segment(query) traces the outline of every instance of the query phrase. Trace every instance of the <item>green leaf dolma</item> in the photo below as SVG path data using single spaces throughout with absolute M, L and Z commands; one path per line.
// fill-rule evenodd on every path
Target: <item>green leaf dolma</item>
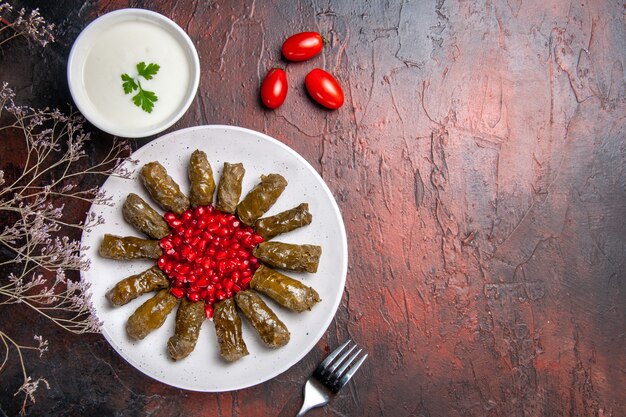
M 234 298 L 231 297 L 214 304 L 214 310 L 213 319 L 216 333 L 220 349 L 220 355 L 226 360 L 231 362 L 249 354 L 247 347 L 242 337 L 242 325 L 241 320 L 236 311 Z
M 257 294 L 250 290 L 245 290 L 237 293 L 235 297 L 237 305 L 247 319 L 257 331 L 260 337 L 269 347 L 276 348 L 284 346 L 289 342 L 290 334 L 286 326 Z
M 304 271 L 313 273 L 317 271 L 322 248 L 316 245 L 300 245 L 277 242 L 263 242 L 256 247 L 253 251 L 253 255 L 265 263 L 276 268 L 298 271 Z
M 190 204 L 189 200 L 181 191 L 178 185 L 168 174 L 165 168 L 158 162 L 151 162 L 144 165 L 141 171 L 141 178 L 145 187 L 148 191 L 154 201 L 162 207 L 166 211 L 170 211 L 179 215 L 189 208 Z
M 237 206 L 237 215 L 242 222 L 248 226 L 252 226 L 256 220 L 262 216 L 273 205 L 283 192 L 287 185 L 285 178 L 278 174 L 270 174 L 266 176 L 261 176 L 261 180 L 245 197 Z
M 305 285 L 301 282 L 280 273 L 266 266 L 261 265 L 256 271 L 250 283 L 251 288 L 266 295 L 283 306 L 297 312 L 308 310 L 314 305 L 320 301 L 318 293 L 312 288 Z
M 160 214 L 150 206 L 140 197 L 134 193 L 130 193 L 125 200 L 122 210 L 123 218 L 131 225 L 148 236 L 154 239 L 160 239 L 170 234 L 170 230 L 162 215 Z
M 129 318 L 127 322 L 126 329 L 128 336 L 132 339 L 138 340 L 142 339 L 151 332 L 161 327 L 171 310 L 178 304 L 179 300 L 175 296 L 170 293 L 169 289 L 163 289 L 136 309 L 136 310 Z
M 218 210 L 229 213 L 234 213 L 237 207 L 242 190 L 242 182 L 245 171 L 242 163 L 231 164 L 225 161 L 218 187 L 216 207 Z
M 269 240 L 280 234 L 288 232 L 309 224 L 312 222 L 312 216 L 308 209 L 308 203 L 303 203 L 298 206 L 269 217 L 263 218 L 256 220 L 254 227 L 256 233 L 262 236 L 265 240 Z
M 99 250 L 100 255 L 106 258 L 115 259 L 126 260 L 142 258 L 157 259 L 162 255 L 162 249 L 160 248 L 158 240 L 150 240 L 129 236 L 125 237 L 121 237 L 108 234 L 105 234 L 101 243 Z
M 204 301 L 191 302 L 186 298 L 184 298 L 179 306 L 176 316 L 175 334 L 168 340 L 167 349 L 170 356 L 173 360 L 179 360 L 188 356 L 194 349 L 198 339 L 200 330 L 205 317 L 204 308 Z
M 190 182 L 190 202 L 192 207 L 212 205 L 213 198 L 216 186 L 211 166 L 205 152 L 196 149 L 191 156 L 188 170 L 188 174 Z
M 162 289 L 169 287 L 170 283 L 166 276 L 156 265 L 149 269 L 138 274 L 130 276 L 118 282 L 111 290 L 107 292 L 106 296 L 113 306 L 118 306 L 124 305 L 132 300 L 146 293 Z

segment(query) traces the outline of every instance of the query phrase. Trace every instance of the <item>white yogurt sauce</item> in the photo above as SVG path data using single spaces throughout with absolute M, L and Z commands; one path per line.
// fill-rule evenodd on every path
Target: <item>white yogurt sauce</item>
M 149 21 L 131 20 L 114 24 L 98 35 L 85 59 L 82 74 L 82 81 L 90 103 L 101 119 L 101 123 L 112 125 L 125 130 L 146 130 L 159 125 L 178 111 L 189 92 L 191 70 L 188 57 L 182 45 L 167 29 Z M 151 113 L 147 113 L 133 103 L 132 98 L 138 91 L 125 95 L 122 85 L 121 75 L 126 73 L 132 77 L 138 77 L 136 65 L 142 61 L 147 64 L 156 63 L 161 67 L 151 81 L 139 77 L 143 89 L 153 91 L 158 98 Z

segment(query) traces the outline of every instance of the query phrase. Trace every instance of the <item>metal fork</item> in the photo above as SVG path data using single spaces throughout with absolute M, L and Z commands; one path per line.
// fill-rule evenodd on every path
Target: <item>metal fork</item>
M 356 344 L 346 350 L 347 346 L 353 341 L 349 340 L 343 344 L 332 352 L 327 358 L 318 365 L 312 376 L 307 381 L 304 387 L 304 400 L 301 408 L 296 417 L 300 417 L 313 408 L 320 407 L 329 403 L 332 396 L 345 386 L 363 363 L 369 354 L 365 353 L 355 364 L 354 362 L 364 350 L 359 348 L 355 353 Z

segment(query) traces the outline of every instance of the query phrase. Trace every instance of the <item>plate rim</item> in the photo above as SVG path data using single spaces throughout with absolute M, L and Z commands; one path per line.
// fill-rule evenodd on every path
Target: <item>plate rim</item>
M 342 215 L 334 195 L 322 177 L 308 161 L 292 148 L 280 141 L 264 133 L 240 126 L 217 124 L 211 124 L 189 127 L 171 131 L 145 144 L 132 153 L 130 157 L 137 160 L 151 145 L 169 140 L 171 136 L 179 135 L 194 131 L 213 130 L 223 129 L 236 131 L 259 137 L 283 149 L 302 164 L 318 181 L 322 190 L 326 195 L 340 225 L 339 236 L 342 251 L 346 255 L 342 257 L 340 276 L 338 280 L 341 295 L 335 301 L 329 310 L 331 312 L 307 345 L 285 368 L 280 368 L 250 382 L 240 385 L 223 389 L 203 389 L 183 384 L 173 384 L 158 376 L 147 374 L 133 359 L 128 357 L 114 341 L 108 331 L 102 325 L 100 332 L 111 346 L 127 363 L 147 377 L 169 386 L 195 392 L 211 392 L 215 393 L 236 391 L 252 387 L 263 383 L 275 378 L 290 369 L 303 359 L 307 354 L 311 352 L 327 331 L 335 317 L 339 306 L 343 298 L 347 277 L 349 256 L 345 226 Z M 79 272 L 82 282 L 90 283 L 86 276 L 88 270 Z M 86 236 L 90 234 L 84 230 L 81 236 L 81 247 L 85 247 Z M 97 204 L 92 204 L 87 212 L 87 216 L 93 215 Z M 108 177 L 99 188 L 104 189 L 112 177 Z M 89 290 L 89 298 L 93 297 L 91 290 Z M 81 250 L 81 254 L 86 254 L 86 250 Z

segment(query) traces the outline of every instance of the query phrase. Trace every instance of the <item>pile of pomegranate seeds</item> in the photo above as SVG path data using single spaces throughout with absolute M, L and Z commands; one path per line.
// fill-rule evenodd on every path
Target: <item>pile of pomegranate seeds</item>
M 233 296 L 237 292 L 247 288 L 252 277 L 259 265 L 257 258 L 252 255 L 253 248 L 263 241 L 262 237 L 254 232 L 252 228 L 244 225 L 232 214 L 222 212 L 211 206 L 201 206 L 186 211 L 179 216 L 169 212 L 163 216 L 173 232 L 159 241 L 164 254 L 157 260 L 157 265 L 171 280 L 171 293 L 178 298 L 185 296 L 191 301 L 205 300 L 205 313 L 208 318 L 212 317 L 214 303 Z

